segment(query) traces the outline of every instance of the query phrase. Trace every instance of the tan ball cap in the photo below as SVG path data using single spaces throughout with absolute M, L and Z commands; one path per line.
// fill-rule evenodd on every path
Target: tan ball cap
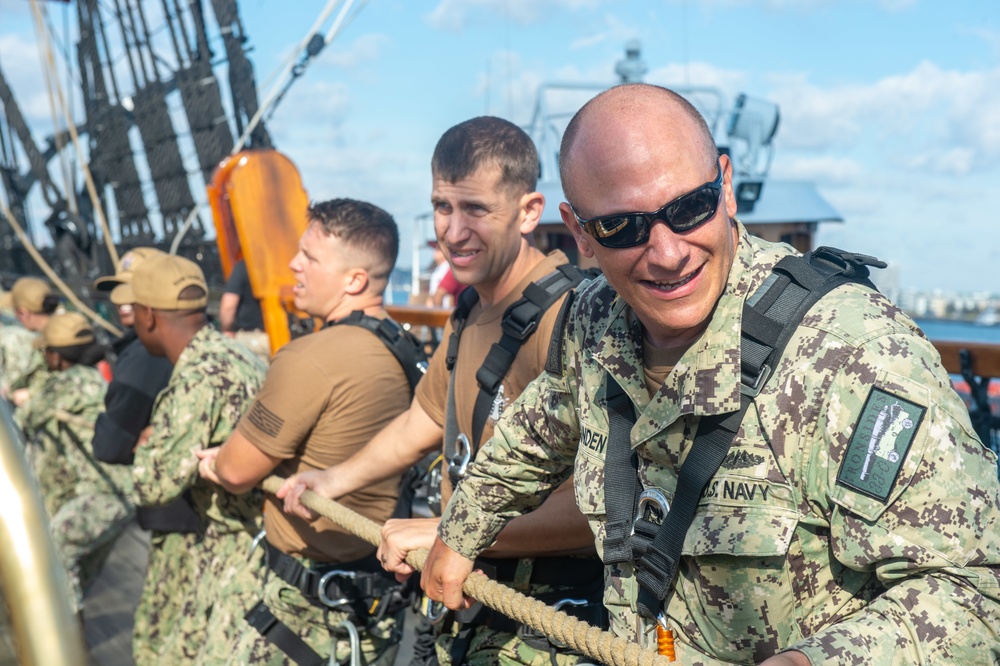
M 47 283 L 39 278 L 27 277 L 22 277 L 15 282 L 10 292 L 12 305 L 16 308 L 23 308 L 32 314 L 41 314 L 44 310 L 43 305 L 46 297 L 54 294 Z
M 34 347 L 38 349 L 67 347 L 94 342 L 95 338 L 93 329 L 89 321 L 82 315 L 75 312 L 53 315 L 46 324 L 42 332 L 32 343 Z
M 117 269 L 114 275 L 101 277 L 94 282 L 94 288 L 101 291 L 110 291 L 120 284 L 130 282 L 136 268 L 148 259 L 165 253 L 155 248 L 149 247 L 137 247 L 125 253 L 121 258 Z
M 127 303 L 134 303 L 158 310 L 196 310 L 206 307 L 208 299 L 208 289 L 203 272 L 197 264 L 185 258 L 173 255 L 165 254 L 147 259 L 134 270 L 131 282 L 119 285 L 112 293 L 112 299 L 116 304 Z M 182 298 L 182 292 L 189 287 L 198 287 L 203 291 L 199 297 L 191 299 Z

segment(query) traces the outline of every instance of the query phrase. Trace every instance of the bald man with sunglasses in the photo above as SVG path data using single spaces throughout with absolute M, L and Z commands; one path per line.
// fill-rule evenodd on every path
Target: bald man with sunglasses
M 457 609 L 470 603 L 460 590 L 475 557 L 511 518 L 532 510 L 573 473 L 578 507 L 587 516 L 606 567 L 605 601 L 613 633 L 655 651 L 658 631 L 673 632 L 678 664 L 764 663 L 768 666 L 818 664 L 996 663 L 1000 655 L 1000 500 L 995 455 L 979 442 L 936 352 L 912 321 L 881 294 L 856 282 L 840 285 L 811 306 L 765 380 L 748 392 L 740 375 L 744 304 L 762 292 L 775 264 L 795 250 L 753 238 L 737 219 L 730 159 L 719 154 L 705 121 L 685 99 L 664 88 L 634 83 L 613 88 L 588 102 L 568 125 L 559 156 L 564 193 L 561 213 L 583 256 L 595 257 L 605 276 L 587 285 L 565 312 L 561 345 L 553 345 L 545 371 L 507 411 L 449 504 L 421 581 L 427 595 Z M 649 558 L 626 529 L 623 549 L 619 521 L 609 518 L 625 476 L 638 477 L 635 527 L 675 520 L 688 505 L 694 518 L 682 524 L 674 564 Z M 727 420 L 748 405 L 721 463 L 703 486 L 683 484 L 704 464 L 702 426 Z M 628 468 L 609 453 L 615 442 L 635 457 Z

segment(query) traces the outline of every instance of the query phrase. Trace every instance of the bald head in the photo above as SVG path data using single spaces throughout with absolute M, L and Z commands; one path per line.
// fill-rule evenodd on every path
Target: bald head
M 703 166 L 711 172 L 718 157 L 718 151 L 707 123 L 695 107 L 683 97 L 672 90 L 647 84 L 625 84 L 608 89 L 587 102 L 573 117 L 563 135 L 560 151 L 560 175 L 564 192 L 571 204 L 577 205 L 578 169 L 598 170 L 625 161 L 647 158 L 650 151 L 667 149 L 683 158 L 682 162 Z

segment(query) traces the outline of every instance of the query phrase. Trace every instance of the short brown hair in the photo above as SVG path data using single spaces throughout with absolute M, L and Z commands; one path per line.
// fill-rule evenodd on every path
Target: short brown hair
M 399 247 L 399 237 L 397 225 L 390 214 L 377 206 L 366 202 L 345 198 L 339 198 L 332 200 L 312 203 L 308 210 L 308 219 L 320 224 L 325 233 L 336 237 L 354 248 L 370 253 L 377 264 L 378 274 L 373 273 L 371 277 L 377 279 L 387 279 L 395 265 Z
M 501 170 L 499 186 L 519 195 L 535 191 L 540 171 L 540 165 L 536 148 L 530 137 L 522 129 L 506 120 L 490 116 L 481 116 L 458 124 L 446 131 L 438 141 L 432 159 L 432 171 L 435 177 L 454 183 L 471 176 L 483 167 L 495 166 Z

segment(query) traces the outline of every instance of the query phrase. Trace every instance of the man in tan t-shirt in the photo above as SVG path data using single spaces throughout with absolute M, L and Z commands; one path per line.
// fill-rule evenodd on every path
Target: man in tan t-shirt
M 435 233 L 457 280 L 474 288 L 479 298 L 465 321 L 453 370 L 447 366 L 449 344 L 441 343 L 410 407 L 356 456 L 323 472 L 308 472 L 289 479 L 278 494 L 285 497 L 286 509 L 307 517 L 312 514 L 297 501 L 306 486 L 327 497 L 339 498 L 413 465 L 425 454 L 441 448 L 444 433 L 455 430 L 473 441 L 473 411 L 480 390 L 475 377 L 492 345 L 500 340 L 502 316 L 509 305 L 520 299 L 530 284 L 549 275 L 568 259 L 559 251 L 545 256 L 531 241 L 544 206 L 544 196 L 535 191 L 539 159 L 529 136 L 508 121 L 482 116 L 450 128 L 439 141 L 432 160 Z M 591 593 L 592 609 L 600 614 L 603 583 L 602 564 L 593 554 L 593 537 L 575 503 L 570 483 L 535 512 L 510 522 L 487 555 L 492 559 L 482 567 L 498 579 L 553 604 L 567 597 L 578 599 Z M 548 662 L 550 655 L 561 666 L 576 663 L 579 658 L 549 644 L 541 637 L 516 636 L 517 624 L 485 612 L 476 617 L 458 617 L 461 628 L 441 635 L 436 654 L 441 663 L 487 664 Z M 561 299 L 547 310 L 536 331 L 518 351 L 512 365 L 503 378 L 475 447 L 488 440 L 499 414 L 543 369 Z M 384 527 L 379 555 L 385 567 L 404 575 L 413 571 L 403 560 L 410 550 L 432 546 L 439 519 L 390 520 Z M 449 340 L 454 318 L 442 339 Z M 454 400 L 447 398 L 452 377 Z
M 398 231 L 391 215 L 369 203 L 339 199 L 313 205 L 309 210 L 310 222 L 290 266 L 298 281 L 294 289 L 296 307 L 328 323 L 322 330 L 289 343 L 274 356 L 261 390 L 225 445 L 201 454 L 200 473 L 233 492 L 245 492 L 274 471 L 283 476 L 304 471 L 323 469 L 349 458 L 407 407 L 410 393 L 405 371 L 384 342 L 370 331 L 343 321 L 356 310 L 379 319 L 386 318 L 382 297 L 398 252 Z M 380 568 L 372 547 L 324 518 L 307 519 L 282 513 L 279 500 L 267 493 L 265 515 L 267 575 L 260 604 L 248 613 L 246 626 L 234 645 L 221 645 L 212 651 L 227 663 L 272 664 L 326 662 L 335 640 L 338 663 L 350 654 L 349 634 L 337 625 L 348 619 L 359 629 L 364 663 L 391 665 L 398 648 L 401 605 L 388 601 L 399 585 Z M 343 505 L 381 523 L 392 514 L 397 496 L 399 477 L 389 475 L 341 498 Z

